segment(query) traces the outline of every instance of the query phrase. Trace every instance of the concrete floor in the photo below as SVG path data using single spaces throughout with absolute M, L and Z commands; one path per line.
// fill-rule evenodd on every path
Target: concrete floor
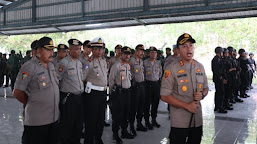
M 204 126 L 203 127 L 203 135 L 202 144 L 256 144 L 257 139 L 257 110 L 256 106 L 257 100 L 257 89 L 253 89 L 247 93 L 252 97 L 243 100 L 246 102 L 242 103 L 237 103 L 233 105 L 234 110 L 230 111 L 226 114 L 221 114 L 213 112 L 214 106 L 214 89 L 213 85 L 210 85 L 210 90 L 208 95 L 202 102 Z M 22 104 L 20 103 L 12 96 L 10 87 L 6 88 L 0 88 L 0 144 L 21 144 L 21 136 L 23 131 L 22 112 L 23 111 Z M 166 144 L 168 141 L 167 137 L 168 137 L 170 127 L 170 123 L 168 117 L 167 106 L 165 103 L 161 102 L 159 106 L 159 111 L 157 120 L 161 125 L 161 127 L 147 132 L 138 132 L 138 136 L 134 139 L 130 140 L 124 140 L 124 144 Z M 102 137 L 105 144 L 112 144 L 112 134 L 111 127 L 105 127 L 103 137 Z

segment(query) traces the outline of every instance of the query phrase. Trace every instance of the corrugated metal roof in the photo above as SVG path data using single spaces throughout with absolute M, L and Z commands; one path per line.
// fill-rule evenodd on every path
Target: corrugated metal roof
M 132 0 L 59 0 L 21 0 L 17 1 L 13 0 L 0 0 L 0 4 L 3 3 L 4 7 L 0 8 L 0 34 L 11 35 L 40 33 L 63 32 L 97 29 L 143 25 L 173 23 L 186 22 L 211 20 L 228 19 L 234 18 L 253 17 L 257 17 L 257 4 L 255 0 L 211 0 L 207 1 L 199 0 Z

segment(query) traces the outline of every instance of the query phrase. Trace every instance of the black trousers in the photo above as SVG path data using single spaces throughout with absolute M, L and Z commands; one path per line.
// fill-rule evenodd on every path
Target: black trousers
M 41 126 L 24 126 L 24 131 L 22 137 L 22 144 L 57 144 L 58 140 L 58 122 L 55 122 L 50 124 Z
M 137 81 L 133 87 L 132 86 L 131 103 L 131 109 L 129 121 L 132 125 L 135 121 L 135 117 L 137 118 L 137 122 L 140 123 L 141 123 L 143 116 L 145 101 L 145 86 L 144 82 L 137 83 Z
M 68 93 L 60 92 L 60 143 L 63 144 L 80 144 L 81 134 L 82 129 L 83 125 L 83 118 L 82 109 L 83 111 L 82 102 L 82 97 L 81 95 L 77 95 L 71 94 L 67 97 L 67 96 Z M 67 98 L 67 99 L 64 105 L 63 101 L 65 98 L 66 96 Z
M 4 80 L 4 75 L 1 69 L 0 72 L 0 87 L 3 86 Z
M 170 144 L 200 144 L 201 142 L 202 135 L 203 133 L 202 126 L 198 127 L 186 128 L 177 128 L 171 127 L 170 136 L 169 134 Z
M 224 106 L 226 106 L 231 98 L 232 98 L 232 90 L 230 85 L 228 84 L 224 84 L 225 95 L 224 96 Z
M 224 86 L 222 82 L 215 82 L 215 108 L 217 109 L 224 108 Z
M 245 72 L 241 72 L 240 77 L 241 81 L 240 90 L 240 95 L 242 96 L 246 94 L 247 87 L 249 86 L 249 75 L 248 71 L 243 71 Z
M 112 95 L 113 96 L 112 99 L 112 131 L 115 133 L 117 133 L 120 127 L 123 129 L 127 129 L 128 125 L 129 116 L 130 110 L 130 104 L 131 98 L 130 89 L 121 89 L 121 90 Z
M 86 92 L 85 95 L 84 94 L 86 100 L 85 105 L 85 110 L 84 114 L 86 115 L 85 120 L 85 139 L 84 143 L 87 144 L 91 144 L 101 139 L 103 133 L 105 116 L 106 98 L 106 93 L 105 91 L 101 91 L 91 90 L 91 93 L 87 94 Z
M 18 76 L 19 69 L 15 69 L 11 70 L 10 76 L 11 82 L 11 89 L 13 90 L 14 89 L 14 85 L 16 80 L 17 74 Z
M 145 86 L 146 91 L 145 100 L 144 115 L 144 119 L 147 121 L 149 121 L 150 113 L 150 108 L 151 110 L 151 115 L 152 119 L 156 119 L 157 115 L 157 111 L 160 99 L 160 88 L 159 81 L 146 81 L 146 88 Z

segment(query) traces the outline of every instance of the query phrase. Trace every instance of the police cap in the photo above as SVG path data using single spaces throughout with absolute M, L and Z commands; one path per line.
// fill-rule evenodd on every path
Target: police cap
M 69 49 L 67 48 L 69 47 L 64 44 L 60 44 L 57 46 L 57 50 L 64 50 Z
M 191 38 L 193 37 L 187 33 L 185 33 L 180 36 L 179 37 L 177 40 L 177 48 L 179 45 L 183 45 L 185 42 L 189 41 L 193 43 L 196 43 L 195 39 Z
M 91 41 L 90 41 L 88 45 L 91 47 L 100 47 L 104 48 L 105 44 L 104 43 L 104 39 L 101 37 L 97 37 L 95 38 Z
M 88 45 L 90 41 L 88 40 L 87 40 L 83 42 L 83 46 L 88 46 Z
M 82 45 L 82 42 L 76 39 L 71 39 L 69 40 L 68 41 L 69 45 L 80 46 Z
M 249 55 L 250 57 L 250 55 L 254 55 L 253 52 L 250 52 Z
M 135 49 L 138 50 L 144 50 L 144 45 L 140 44 L 138 44 Z
M 35 49 L 33 50 L 37 49 L 37 44 L 38 40 L 36 40 L 32 42 L 31 45 L 31 49 Z
M 131 48 L 127 47 L 129 46 L 125 46 L 121 49 L 122 53 L 127 54 L 131 54 Z
M 121 49 L 122 47 L 123 46 L 119 44 L 115 46 L 115 49 Z
M 56 48 L 53 44 L 53 40 L 49 37 L 42 37 L 42 38 L 38 40 L 37 44 L 37 48 L 45 48 L 51 50 L 55 48 Z
M 157 51 L 156 47 L 152 46 L 148 49 L 151 51 L 156 51 L 157 53 Z

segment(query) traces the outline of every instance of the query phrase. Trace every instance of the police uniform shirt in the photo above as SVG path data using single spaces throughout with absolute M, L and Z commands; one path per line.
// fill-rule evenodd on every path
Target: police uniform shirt
M 179 59 L 180 60 L 169 65 L 168 66 L 164 73 L 164 75 L 162 79 L 161 92 L 161 96 L 167 96 L 171 95 L 178 99 L 187 103 L 194 101 L 193 97 L 193 93 L 197 91 L 198 88 L 201 92 L 204 88 L 208 88 L 208 84 L 207 79 L 204 68 L 202 64 L 194 60 L 193 60 L 192 64 L 185 64 L 183 61 Z M 171 123 L 171 127 L 184 128 L 188 128 L 189 123 L 190 121 L 191 113 L 185 109 L 181 108 L 178 108 L 170 105 L 170 109 L 171 117 L 170 115 Z M 201 104 L 199 103 L 200 108 L 198 108 L 193 120 L 192 123 L 191 127 L 194 126 L 198 127 L 202 125 L 203 124 L 202 119 L 202 115 Z
M 83 66 L 88 63 L 88 61 L 89 57 L 85 57 L 83 53 L 79 56 L 79 61 L 81 62 Z
M 161 78 L 162 74 L 162 67 L 160 62 L 156 60 L 155 60 L 152 62 L 150 62 L 150 58 L 149 58 L 145 60 L 144 61 L 144 67 L 145 75 L 145 79 L 149 81 L 157 81 Z
M 54 65 L 56 67 L 58 63 L 58 57 L 57 56 L 53 58 L 52 62 Z
M 172 55 L 170 55 L 166 58 L 165 62 L 164 67 L 165 70 L 167 66 L 175 61 L 178 61 L 179 57 L 176 57 Z
M 45 68 L 36 57 L 35 57 L 23 65 L 18 74 L 14 88 L 26 92 L 28 99 L 25 109 L 24 125 L 31 126 L 39 126 L 49 124 L 57 121 L 59 116 L 59 110 L 58 106 L 59 102 L 59 89 L 58 85 L 59 81 L 57 78 L 55 69 L 52 63 L 48 63 L 48 69 Z
M 130 69 L 130 65 L 128 63 L 116 62 L 112 67 L 110 71 L 109 78 L 109 84 L 110 90 L 112 89 L 114 84 L 120 85 L 121 86 L 122 84 L 122 88 L 126 88 L 127 89 L 131 87 L 131 78 L 132 80 Z
M 121 59 L 116 57 L 115 55 L 114 57 L 110 58 L 110 60 L 108 62 L 108 68 L 111 69 L 112 65 L 116 63 L 117 62 L 121 62 Z
M 108 70 L 106 60 L 101 57 L 100 56 L 99 61 L 92 56 L 88 60 L 88 64 L 87 68 L 86 68 L 83 76 L 83 80 L 87 81 L 85 82 L 90 82 L 95 86 L 99 86 L 103 87 L 107 86 L 107 76 Z
M 132 79 L 136 82 L 143 82 L 144 80 L 144 70 L 143 61 L 141 58 L 139 62 L 137 61 L 135 57 L 131 57 L 130 61 L 129 63 L 131 67 Z
M 69 92 L 75 94 L 80 94 L 83 92 L 84 88 L 84 86 L 82 80 L 83 73 L 82 68 L 82 63 L 77 59 L 74 61 L 69 54 L 68 56 L 62 59 L 58 64 L 56 68 L 57 68 L 58 78 L 60 81 L 60 91 L 68 93 Z

